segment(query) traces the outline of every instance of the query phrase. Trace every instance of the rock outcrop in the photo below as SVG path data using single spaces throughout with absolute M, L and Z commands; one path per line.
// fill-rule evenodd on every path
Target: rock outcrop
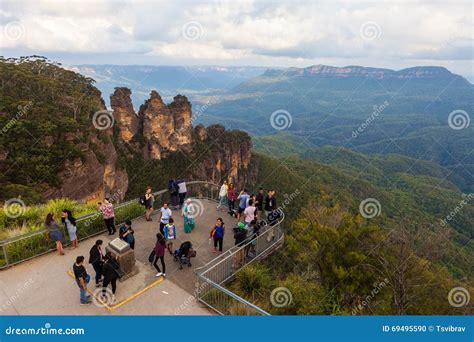
M 115 121 L 118 126 L 120 130 L 121 139 L 129 143 L 130 143 L 133 137 L 137 134 L 139 127 L 139 119 L 136 113 L 135 113 L 131 99 L 131 93 L 130 89 L 121 87 L 123 88 L 115 88 L 115 92 L 110 96 L 110 102 L 113 109 L 113 113 Z
M 195 135 L 199 140 L 204 142 L 207 146 L 211 146 L 210 151 L 207 156 L 193 167 L 193 174 L 196 179 L 207 179 L 216 183 L 219 183 L 226 179 L 240 186 L 251 184 L 256 181 L 257 174 L 256 169 L 250 166 L 252 145 L 250 136 L 246 132 L 240 131 L 226 131 L 222 125 L 211 125 L 207 129 L 200 125 L 195 127 Z
M 217 182 L 227 178 L 239 184 L 250 183 L 256 176 L 250 169 L 249 165 L 251 156 L 251 139 L 245 132 L 230 132 L 220 125 L 212 125 L 206 129 L 203 125 L 197 125 L 193 130 L 192 123 L 192 111 L 191 104 L 185 96 L 177 95 L 171 103 L 167 105 L 156 91 L 152 91 L 148 100 L 140 107 L 138 115 L 138 130 L 135 130 L 135 122 L 128 118 L 134 116 L 135 111 L 131 110 L 130 90 L 118 88 L 113 96 L 115 100 L 110 102 L 115 113 L 121 113 L 118 125 L 122 142 L 129 143 L 135 137 L 135 141 L 139 141 L 143 144 L 139 147 L 127 145 L 147 160 L 159 160 L 164 159 L 171 153 L 179 151 L 186 153 L 190 160 L 197 161 L 186 177 L 190 179 L 200 180 L 205 179 Z M 193 150 L 197 143 L 205 144 L 207 153 L 195 155 Z M 131 132 L 135 132 L 131 138 Z

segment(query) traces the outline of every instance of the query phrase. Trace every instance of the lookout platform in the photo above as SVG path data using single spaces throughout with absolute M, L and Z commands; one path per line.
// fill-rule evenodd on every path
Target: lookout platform
M 133 220 L 132 225 L 135 232 L 135 251 L 139 273 L 123 282 L 117 282 L 116 306 L 105 307 L 92 304 L 83 306 L 79 305 L 79 290 L 75 281 L 68 273 L 71 269 L 76 257 L 82 254 L 86 259 L 85 266 L 92 279 L 89 288 L 90 292 L 96 290 L 93 278 L 94 272 L 92 266 L 87 263 L 90 249 L 97 239 L 103 240 L 105 245 L 119 234 L 112 236 L 103 234 L 81 241 L 78 248 L 73 250 L 66 248 L 64 257 L 52 252 L 14 266 L 0 272 L 0 315 L 177 315 L 208 315 L 213 313 L 195 299 L 193 293 L 197 285 L 194 270 L 206 264 L 217 256 L 212 250 L 213 246 L 209 245 L 209 232 L 218 217 L 222 217 L 227 229 L 224 238 L 224 252 L 234 245 L 232 228 L 237 222 L 224 211 L 216 211 L 216 202 L 206 199 L 198 199 L 202 206 L 202 213 L 196 219 L 196 228 L 187 235 L 183 229 L 183 220 L 180 210 L 173 210 L 173 216 L 177 230 L 177 239 L 172 247 L 177 248 L 184 241 L 191 241 L 198 256 L 192 259 L 192 267 L 185 266 L 180 270 L 170 254 L 165 253 L 166 278 L 157 278 L 155 269 L 147 260 L 156 240 L 155 234 L 159 231 L 159 211 L 155 210 L 152 221 L 146 221 L 143 217 Z

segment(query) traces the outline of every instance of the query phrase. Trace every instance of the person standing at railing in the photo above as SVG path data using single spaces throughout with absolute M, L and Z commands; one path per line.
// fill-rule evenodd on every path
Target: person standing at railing
M 62 241 L 63 235 L 58 225 L 55 221 L 53 215 L 53 213 L 48 213 L 45 220 L 45 227 L 47 231 L 48 237 L 53 241 L 55 241 L 57 250 L 59 255 L 63 255 L 65 254 L 63 250 Z
M 257 216 L 260 215 L 260 217 L 263 213 L 264 197 L 264 190 L 261 186 L 256 196 L 256 200 Z
M 73 216 L 70 210 L 66 209 L 63 209 L 61 217 L 62 217 L 62 222 L 68 232 L 70 238 L 71 244 L 71 248 L 74 249 L 78 247 L 77 235 L 77 231 L 76 220 Z
M 234 216 L 235 204 L 237 197 L 237 193 L 233 183 L 230 183 L 229 185 L 227 194 L 228 200 L 229 214 L 232 216 Z
M 220 208 L 225 206 L 227 200 L 228 188 L 227 180 L 224 180 L 224 181 L 219 191 L 219 203 L 217 206 L 216 210 L 220 210 Z
M 237 199 L 239 200 L 239 205 L 237 217 L 237 220 L 240 220 L 242 213 L 244 212 L 248 205 L 248 201 L 250 197 L 250 195 L 248 194 L 246 189 L 245 189 L 241 191 Z
M 146 209 L 145 213 L 145 217 L 147 221 L 152 221 L 151 214 L 152 216 L 154 201 L 154 197 L 151 186 L 148 186 L 146 190 L 145 194 L 143 198 L 144 200 L 144 204 Z
M 186 181 L 183 179 L 179 179 L 181 180 L 177 180 L 176 182 L 178 186 L 179 205 L 179 209 L 181 209 L 183 206 L 184 202 L 187 192 Z
M 268 216 L 275 210 L 277 209 L 276 204 L 275 193 L 272 189 L 268 190 L 267 196 L 265 198 L 265 207 L 264 205 L 265 213 L 265 220 L 268 220 Z
M 249 204 L 245 209 L 243 213 L 244 215 L 244 222 L 248 225 L 253 221 L 256 219 L 256 207 L 254 201 L 251 199 L 250 199 L 248 204 Z
M 102 215 L 106 226 L 109 233 L 109 235 L 111 235 L 115 234 L 116 230 L 115 225 L 115 216 L 114 212 L 113 205 L 108 197 L 106 197 L 103 203 L 101 202 L 98 203 L 98 210 Z
M 174 179 L 170 179 L 168 183 L 168 190 L 170 195 L 171 207 L 171 208 L 176 209 L 179 205 L 179 187 L 177 183 L 176 183 Z
M 267 237 L 267 241 L 269 242 L 273 240 L 274 238 L 274 230 L 273 226 L 278 222 L 281 217 L 281 213 L 279 209 L 277 208 L 277 204 L 274 190 L 269 190 L 268 195 L 266 199 L 265 206 L 266 216 L 266 220 L 270 228 Z
M 214 242 L 214 253 L 217 253 L 217 246 L 219 246 L 219 252 L 222 253 L 223 247 L 223 240 L 225 232 L 225 226 L 223 221 L 222 218 L 218 218 L 215 225 L 211 228 L 210 234 L 210 238 L 212 238 Z

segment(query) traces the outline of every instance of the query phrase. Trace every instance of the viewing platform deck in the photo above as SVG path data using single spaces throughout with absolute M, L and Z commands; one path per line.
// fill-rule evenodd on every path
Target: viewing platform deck
M 133 220 L 132 225 L 135 232 L 135 251 L 139 273 L 127 280 L 117 283 L 116 303 L 124 301 L 158 280 L 158 283 L 116 309 L 110 311 L 92 304 L 87 306 L 79 306 L 79 290 L 74 280 L 68 273 L 78 255 L 84 255 L 87 262 L 91 247 L 97 239 L 103 240 L 105 247 L 110 240 L 118 236 L 118 232 L 113 236 L 102 234 L 80 242 L 79 247 L 73 250 L 66 248 L 64 257 L 52 252 L 9 268 L 0 272 L 0 315 L 91 315 L 104 314 L 163 315 L 181 314 L 186 315 L 207 315 L 213 313 L 196 301 L 193 296 L 196 285 L 195 269 L 206 264 L 217 256 L 211 249 L 208 241 L 210 229 L 218 217 L 222 217 L 228 229 L 224 239 L 224 251 L 235 245 L 231 229 L 237 221 L 224 211 L 216 211 L 216 202 L 205 199 L 198 200 L 203 206 L 202 214 L 196 218 L 196 228 L 190 233 L 186 234 L 183 229 L 183 220 L 180 210 L 172 210 L 177 230 L 177 239 L 172 247 L 177 248 L 182 242 L 190 240 L 198 254 L 192 261 L 192 267 L 185 266 L 181 271 L 178 264 L 169 253 L 165 253 L 166 278 L 157 278 L 155 268 L 149 264 L 148 257 L 157 240 L 155 236 L 159 229 L 159 211 L 155 210 L 152 221 L 146 221 L 143 217 Z M 94 270 L 86 261 L 85 266 L 92 279 L 88 289 L 92 291 L 96 290 L 93 278 Z

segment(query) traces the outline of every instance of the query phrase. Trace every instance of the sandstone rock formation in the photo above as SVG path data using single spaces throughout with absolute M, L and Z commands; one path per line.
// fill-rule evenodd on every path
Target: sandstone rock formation
M 156 91 L 152 91 L 148 100 L 139 107 L 137 130 L 133 119 L 128 119 L 136 113 L 131 109 L 130 90 L 125 88 L 117 88 L 111 99 L 111 103 L 114 113 L 120 113 L 120 117 L 116 118 L 123 142 L 127 143 L 131 142 L 130 133 L 137 137 L 136 141 L 141 141 L 142 146 L 136 149 L 132 146 L 135 152 L 141 154 L 144 159 L 158 160 L 165 159 L 170 153 L 181 151 L 187 154 L 190 161 L 197 161 L 185 177 L 189 179 L 202 180 L 204 179 L 220 183 L 223 179 L 230 179 L 236 183 L 242 184 L 251 182 L 256 176 L 249 166 L 251 155 L 251 139 L 245 132 L 230 132 L 220 125 L 213 125 L 206 129 L 203 125 L 198 125 L 193 130 L 191 104 L 185 96 L 177 95 L 171 103 L 167 105 Z M 193 149 L 197 143 L 205 143 L 207 152 L 203 155 L 194 155 Z
M 123 88 L 115 88 L 115 92 L 110 96 L 110 100 L 111 106 L 114 110 L 113 114 L 116 122 L 120 130 L 121 139 L 129 143 L 138 131 L 139 127 L 139 119 L 134 110 L 132 102 L 130 97 L 131 93 L 130 89 L 121 87 Z

